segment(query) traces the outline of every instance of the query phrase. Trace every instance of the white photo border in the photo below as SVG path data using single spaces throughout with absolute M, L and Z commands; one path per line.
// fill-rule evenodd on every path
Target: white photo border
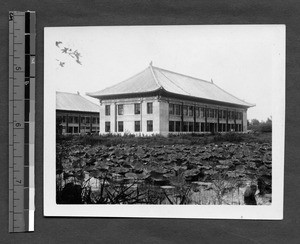
M 56 135 L 55 131 L 56 115 L 56 93 L 54 83 L 48 80 L 50 69 L 48 69 L 47 48 L 48 47 L 47 40 L 51 27 L 46 27 L 44 31 L 44 134 L 44 216 L 94 217 L 122 217 L 145 218 L 197 218 L 220 219 L 262 219 L 279 220 L 283 219 L 283 197 L 284 165 L 285 125 L 285 52 L 286 48 L 285 29 L 285 25 L 264 25 L 267 26 L 276 26 L 278 29 L 278 43 L 277 48 L 280 47 L 282 57 L 274 60 L 272 87 L 272 121 L 273 125 L 272 136 L 272 204 L 267 206 L 217 205 L 115 205 L 59 204 L 56 203 Z

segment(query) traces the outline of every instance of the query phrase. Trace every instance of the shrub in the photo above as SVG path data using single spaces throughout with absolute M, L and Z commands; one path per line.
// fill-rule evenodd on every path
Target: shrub
M 248 127 L 249 130 L 253 130 L 255 132 L 267 133 L 272 132 L 272 121 L 269 117 L 267 120 L 268 121 L 263 122 L 265 121 L 259 122 L 260 121 L 253 119 L 255 120 L 252 120 Z
M 243 135 L 239 133 L 229 132 L 230 133 L 220 134 L 215 134 L 217 135 L 213 136 L 213 140 L 215 143 L 220 142 L 226 142 L 224 141 L 233 142 L 239 142 L 244 141 L 244 139 Z

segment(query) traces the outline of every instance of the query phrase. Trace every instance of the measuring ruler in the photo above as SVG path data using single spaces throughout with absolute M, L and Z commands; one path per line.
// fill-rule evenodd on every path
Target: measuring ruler
M 34 230 L 34 139 L 35 117 L 35 49 L 36 27 L 36 19 L 35 12 L 29 11 L 24 12 L 16 11 L 11 11 L 9 14 L 9 232 L 25 232 Z

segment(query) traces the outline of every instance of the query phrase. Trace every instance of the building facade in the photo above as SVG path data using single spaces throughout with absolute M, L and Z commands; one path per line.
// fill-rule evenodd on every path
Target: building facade
M 87 94 L 100 100 L 100 133 L 114 133 L 144 135 L 158 134 L 163 135 L 183 133 L 229 132 L 230 131 L 242 132 L 247 130 L 247 109 L 253 105 L 239 99 L 228 93 L 214 84 L 215 83 L 194 78 L 155 67 L 151 65 L 140 73 L 114 86 L 97 92 Z
M 82 134 L 99 133 L 99 115 L 100 107 L 86 99 L 79 94 L 75 94 L 63 92 L 56 92 L 56 133 L 63 134 Z

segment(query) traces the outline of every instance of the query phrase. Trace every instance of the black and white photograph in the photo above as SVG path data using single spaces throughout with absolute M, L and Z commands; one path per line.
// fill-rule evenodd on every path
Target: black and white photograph
M 136 217 L 266 219 L 282 219 L 283 211 L 284 130 L 285 108 L 285 25 L 195 25 L 191 26 L 114 26 L 92 27 L 48 27 L 44 29 L 44 85 L 45 89 L 44 110 L 44 215 L 49 216 Z

